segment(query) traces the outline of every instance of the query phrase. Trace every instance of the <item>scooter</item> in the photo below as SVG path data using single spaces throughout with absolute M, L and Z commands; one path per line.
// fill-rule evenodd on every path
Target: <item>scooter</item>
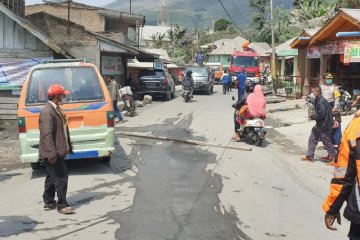
M 185 102 L 188 102 L 191 98 L 193 93 L 193 89 L 190 87 L 185 87 L 184 85 L 183 90 L 183 91 L 182 95 Z
M 314 114 L 315 110 L 315 96 L 312 94 L 311 94 L 306 97 L 306 101 L 305 108 L 308 108 L 308 118 L 311 119 L 311 116 Z
M 267 132 L 267 129 L 265 128 L 265 124 L 262 118 L 253 118 L 251 119 L 245 119 L 242 123 L 240 129 L 238 130 L 240 134 L 240 138 L 245 138 L 248 143 L 252 145 L 258 146 L 260 147 L 261 146 Z M 236 121 L 240 124 L 241 119 L 237 118 Z
M 340 113 L 345 113 L 343 114 L 347 115 L 351 113 L 352 106 L 352 102 L 351 98 L 352 98 L 351 94 L 347 91 L 343 89 L 340 87 L 339 91 L 341 96 L 340 95 L 339 103 L 339 107 Z
M 238 115 L 235 120 L 239 123 L 241 127 L 238 131 L 240 133 L 240 137 L 241 139 L 245 139 L 249 144 L 257 146 L 261 146 L 267 132 L 267 128 L 265 126 L 264 120 L 260 118 L 249 118 L 241 119 Z M 235 103 L 231 106 L 235 109 L 235 114 L 238 107 Z M 235 97 L 232 97 L 233 100 L 235 100 Z
M 129 113 L 131 117 L 134 117 L 136 115 L 135 110 L 136 110 L 136 106 L 134 101 L 132 92 L 130 87 L 124 87 L 120 89 L 121 96 L 124 103 L 125 110 Z

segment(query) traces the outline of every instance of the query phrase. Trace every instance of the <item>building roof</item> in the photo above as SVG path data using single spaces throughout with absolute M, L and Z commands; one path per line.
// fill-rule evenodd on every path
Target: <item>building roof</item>
M 276 47 L 275 48 L 275 54 L 280 57 L 292 56 L 296 56 L 298 55 L 298 51 L 297 49 L 293 49 L 291 48 L 291 44 L 294 40 L 298 38 L 299 37 L 295 37 L 295 38 L 290 39 L 285 42 L 281 44 Z M 271 48 L 269 51 L 267 51 L 270 55 L 272 52 Z
M 167 37 L 167 31 L 172 29 L 172 27 L 162 26 L 147 26 L 147 25 L 143 27 L 142 32 L 142 40 L 148 41 L 153 39 L 150 37 L 156 34 L 165 34 L 165 39 L 163 40 L 169 40 Z
M 309 43 L 310 45 L 318 42 L 331 41 L 335 41 L 340 39 L 336 37 L 336 33 L 340 31 L 342 32 L 355 31 L 360 31 L 360 9 L 348 9 L 342 8 L 335 16 L 316 33 L 312 36 Z M 350 40 L 353 38 L 341 38 L 341 40 Z
M 137 56 L 138 59 L 146 61 L 147 60 L 152 60 L 157 57 L 157 56 L 142 50 L 135 48 L 124 43 L 118 42 L 97 33 L 92 32 L 88 30 L 83 26 L 77 24 L 73 22 L 68 23 L 68 21 L 64 19 L 60 18 L 44 12 L 41 12 L 29 15 L 26 18 L 50 37 L 48 38 L 54 38 L 64 48 L 70 51 L 72 47 L 81 46 L 96 46 L 98 39 L 108 44 L 115 51 L 121 49 L 121 53 L 126 55 L 133 56 Z M 78 55 L 73 57 L 79 57 Z M 67 34 L 65 33 L 70 32 Z
M 99 7 L 84 4 L 72 1 L 71 2 L 71 7 L 74 8 L 84 9 L 97 11 L 100 15 L 101 15 L 118 18 L 126 18 L 131 19 L 129 18 L 140 20 L 139 24 L 144 26 L 145 22 L 145 16 L 124 12 L 118 11 L 116 10 Z M 39 6 L 43 6 L 50 5 L 57 6 L 68 7 L 68 3 L 66 2 L 57 2 L 59 3 L 53 2 L 46 2 L 42 4 L 39 4 L 29 5 L 25 7 Z
M 234 51 L 238 50 L 242 50 L 242 43 L 247 40 L 246 39 L 240 36 L 236 37 L 237 38 L 227 40 L 227 39 L 222 40 L 222 45 L 218 46 L 216 49 L 209 53 L 209 55 L 231 55 Z M 257 43 L 251 43 L 249 46 L 256 52 L 261 56 L 267 56 L 269 55 L 265 52 L 269 49 L 264 49 L 265 45 L 266 44 L 260 43 L 258 46 Z
M 354 19 L 356 19 L 359 23 L 360 21 L 360 9 L 352 9 L 342 8 L 341 11 L 342 11 Z
M 310 40 L 311 37 L 316 34 L 319 30 L 319 28 L 314 28 L 316 29 L 304 29 L 302 33 L 293 40 L 292 43 L 290 43 L 291 48 L 297 48 L 299 49 L 304 48 L 309 44 Z M 304 40 L 300 40 L 300 37 L 308 37 L 308 39 Z
M 0 12 L 4 13 L 6 16 L 13 20 L 18 24 L 40 40 L 46 45 L 50 48 L 57 53 L 61 54 L 68 58 L 72 58 L 71 54 L 57 42 L 56 42 L 50 38 L 49 37 L 49 36 L 34 25 L 25 19 L 14 13 L 8 9 L 2 4 L 0 4 Z

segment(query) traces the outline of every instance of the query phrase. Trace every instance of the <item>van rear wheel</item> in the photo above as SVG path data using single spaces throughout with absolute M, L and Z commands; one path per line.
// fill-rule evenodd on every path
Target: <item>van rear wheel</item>
M 111 157 L 109 156 L 105 157 L 102 157 L 101 160 L 102 163 L 109 163 L 111 159 Z

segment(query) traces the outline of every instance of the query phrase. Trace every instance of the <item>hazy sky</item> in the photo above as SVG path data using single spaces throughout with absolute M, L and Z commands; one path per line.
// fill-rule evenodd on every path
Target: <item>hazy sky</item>
M 108 4 L 112 2 L 114 2 L 114 0 L 76 0 L 76 2 L 77 2 L 89 5 L 96 6 L 103 6 Z M 25 0 L 26 5 L 38 4 L 44 2 L 41 0 Z

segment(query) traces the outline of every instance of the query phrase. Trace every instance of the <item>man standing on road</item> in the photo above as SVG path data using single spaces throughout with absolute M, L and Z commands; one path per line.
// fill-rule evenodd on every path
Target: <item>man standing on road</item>
M 360 173 L 357 168 L 360 164 L 360 139 L 359 135 L 360 131 L 360 118 L 354 118 L 346 129 L 342 138 L 338 156 L 334 163 L 334 177 L 331 182 L 330 189 L 330 193 L 324 202 L 322 207 L 325 213 L 325 224 L 328 229 L 333 230 L 337 230 L 337 228 L 332 225 L 336 219 L 339 224 L 341 224 L 340 210 L 344 202 L 347 201 L 347 205 L 344 212 L 344 217 L 351 222 L 350 230 L 348 236 L 352 240 L 360 240 L 360 214 L 359 201 L 360 197 L 359 190 L 359 185 Z
M 333 116 L 336 122 L 336 126 L 337 127 L 333 128 L 331 136 L 332 136 L 332 142 L 336 149 L 340 143 L 342 134 L 341 127 L 341 117 L 338 105 L 339 105 L 340 95 L 340 93 L 337 86 L 333 83 L 333 77 L 331 73 L 327 73 L 325 77 L 324 84 L 320 85 L 322 91 L 322 95 L 329 103 L 332 108 Z M 324 160 L 329 160 L 327 155 L 327 157 L 323 157 Z
M 45 188 L 43 196 L 44 206 L 45 210 L 55 209 L 57 207 L 59 213 L 66 214 L 71 214 L 75 212 L 68 204 L 66 198 L 68 183 L 68 172 L 64 158 L 70 153 L 72 153 L 72 146 L 71 144 L 67 118 L 59 106 L 65 96 L 71 92 L 65 90 L 60 84 L 54 84 L 49 87 L 48 92 L 48 96 L 49 100 L 41 112 L 39 120 L 40 139 L 39 146 L 39 155 L 40 159 L 43 159 L 46 167 L 47 174 L 45 182 Z M 57 203 L 54 201 L 56 191 L 58 200 Z
M 313 161 L 314 157 L 315 149 L 319 141 L 321 140 L 324 146 L 328 153 L 329 158 L 329 162 L 333 161 L 336 155 L 336 151 L 332 143 L 331 138 L 331 133 L 334 123 L 332 113 L 332 109 L 330 105 L 326 100 L 321 94 L 321 89 L 319 86 L 312 89 L 312 91 L 315 97 L 315 112 L 312 114 L 311 119 L 316 120 L 316 125 L 312 129 L 308 142 L 308 151 L 305 157 L 300 158 L 303 160 L 309 161 Z
M 231 76 L 229 75 L 227 70 L 224 70 L 224 72 L 222 76 L 220 81 L 222 82 L 223 88 L 223 94 L 225 95 L 228 90 L 229 86 L 229 85 L 231 82 Z
M 245 68 L 243 68 L 241 73 L 237 75 L 238 89 L 238 100 L 240 100 L 242 95 L 246 94 L 245 93 L 245 83 L 247 78 L 246 73 L 246 72 Z
M 116 117 L 118 117 L 118 122 L 119 122 L 123 121 L 123 117 L 117 105 L 117 104 L 119 97 L 119 87 L 116 81 L 115 81 L 113 76 L 107 76 L 107 80 L 109 81 L 109 90 L 112 102 L 113 102 L 114 114 L 115 112 Z

